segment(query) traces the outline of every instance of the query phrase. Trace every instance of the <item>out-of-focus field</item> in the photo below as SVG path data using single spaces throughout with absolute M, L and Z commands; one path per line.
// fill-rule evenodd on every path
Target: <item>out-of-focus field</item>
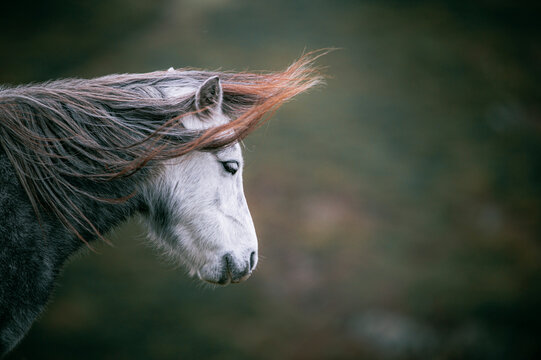
M 231 0 L 181 1 L 122 0 L 69 2 L 57 1 L 7 4 L 0 17 L 0 82 L 14 84 L 71 76 L 89 77 L 119 72 L 143 72 L 174 67 L 281 70 L 306 50 L 332 46 L 340 49 L 319 60 L 330 76 L 326 85 L 285 105 L 270 122 L 246 141 L 245 190 L 259 237 L 261 259 L 256 273 L 244 284 L 220 288 L 205 287 L 159 257 L 144 241 L 144 231 L 133 221 L 109 236 L 115 246 L 98 245 L 99 252 L 76 257 L 66 268 L 48 309 L 9 359 L 509 359 L 531 359 L 540 356 L 541 250 L 541 41 L 538 29 L 539 7 L 483 1 L 460 4 L 450 1 L 235 1 Z

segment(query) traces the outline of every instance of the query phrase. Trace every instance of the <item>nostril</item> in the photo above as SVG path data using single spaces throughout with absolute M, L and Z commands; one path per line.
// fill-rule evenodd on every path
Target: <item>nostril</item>
M 250 258 L 250 271 L 252 271 L 254 269 L 256 260 L 256 254 L 254 250 L 252 253 L 251 251 Z

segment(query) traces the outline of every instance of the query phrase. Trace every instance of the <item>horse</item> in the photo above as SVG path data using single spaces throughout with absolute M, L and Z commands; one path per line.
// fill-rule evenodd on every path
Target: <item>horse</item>
M 100 240 L 108 241 L 102 236 L 133 216 L 139 216 L 147 229 L 149 240 L 173 259 L 184 265 L 190 274 L 212 284 L 225 285 L 247 280 L 258 263 L 258 247 L 256 233 L 243 191 L 241 141 L 271 116 L 284 102 L 322 82 L 322 75 L 313 62 L 322 54 L 304 54 L 283 72 L 228 72 L 187 69 L 173 69 L 136 74 L 118 74 L 89 79 L 72 78 L 36 84 L 0 87 L 0 357 L 10 351 L 24 336 L 48 302 L 59 272 L 72 255 Z

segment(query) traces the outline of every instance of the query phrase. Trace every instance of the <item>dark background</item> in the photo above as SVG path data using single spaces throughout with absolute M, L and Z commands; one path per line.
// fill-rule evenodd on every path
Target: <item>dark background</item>
M 50 306 L 9 359 L 511 359 L 532 359 L 540 356 L 541 295 L 541 74 L 540 7 L 517 2 L 491 1 L 341 1 L 157 0 L 59 1 L 3 1 L 0 13 L 0 83 L 18 84 L 71 76 L 88 77 L 121 72 L 143 72 L 182 66 L 230 70 L 281 70 L 308 49 L 341 47 L 319 61 L 330 76 L 326 87 L 303 95 L 283 107 L 270 122 L 247 140 L 245 190 L 259 236 L 261 258 L 257 272 L 245 283 L 224 288 L 206 287 L 161 259 L 145 242 L 143 229 L 131 222 L 109 237 L 115 246 L 99 245 L 98 252 L 76 257 L 66 268 Z

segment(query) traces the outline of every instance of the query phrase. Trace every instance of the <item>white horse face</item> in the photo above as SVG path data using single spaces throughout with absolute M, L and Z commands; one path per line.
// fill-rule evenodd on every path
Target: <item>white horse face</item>
M 171 256 L 186 265 L 192 275 L 197 274 L 200 279 L 212 283 L 225 285 L 231 282 L 239 282 L 248 278 L 257 264 L 257 238 L 252 220 L 243 191 L 242 175 L 243 161 L 240 145 L 237 143 L 229 147 L 212 152 L 193 152 L 164 164 L 163 170 L 147 189 L 143 192 L 149 209 L 144 218 L 148 226 L 150 237 Z M 217 78 L 208 79 L 198 91 L 196 97 L 199 106 L 206 105 L 199 102 L 212 100 L 212 96 L 218 96 L 221 101 L 221 89 Z M 216 110 L 211 120 L 202 121 L 195 117 L 189 117 L 183 123 L 187 129 L 200 129 L 224 123 L 227 119 Z M 202 94 L 206 84 L 213 81 L 207 93 Z

